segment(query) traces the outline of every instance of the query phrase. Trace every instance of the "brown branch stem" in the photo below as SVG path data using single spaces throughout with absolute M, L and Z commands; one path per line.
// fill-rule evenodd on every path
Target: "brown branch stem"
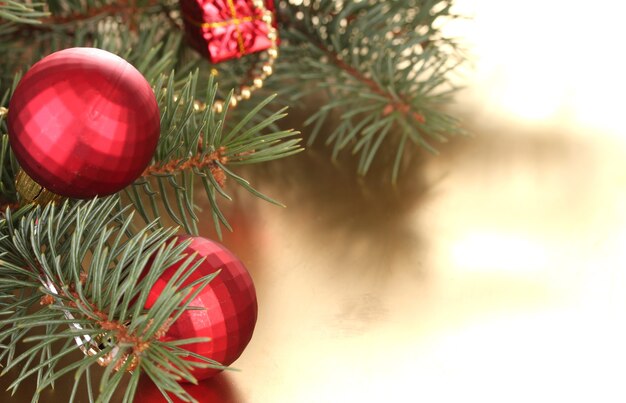
M 104 332 L 113 332 L 116 343 L 132 344 L 132 353 L 126 354 L 120 359 L 116 361 L 115 370 L 119 370 L 130 358 L 131 362 L 127 370 L 132 371 L 137 367 L 141 359 L 141 353 L 149 347 L 151 342 L 162 338 L 168 331 L 172 323 L 171 319 L 166 320 L 165 322 L 148 340 L 145 336 L 129 332 L 127 325 L 118 321 L 112 320 L 108 320 L 108 314 L 99 310 L 96 306 L 88 302 L 84 303 L 75 291 L 70 291 L 68 296 L 61 288 L 60 295 L 70 301 L 65 303 L 70 307 L 80 309 L 88 319 L 93 320 Z M 98 361 L 100 365 L 105 366 L 109 365 L 115 357 L 113 352 L 111 352 Z M 55 303 L 55 298 L 50 295 L 45 295 L 40 299 L 40 304 L 45 306 Z M 151 323 L 144 329 L 144 333 L 150 331 Z M 81 275 L 81 280 L 86 277 Z
M 220 147 L 218 150 L 206 155 L 203 159 L 200 154 L 187 160 L 179 159 L 174 159 L 168 162 L 156 164 L 147 167 L 140 176 L 146 178 L 148 177 L 169 174 L 175 174 L 182 171 L 195 168 L 200 169 L 208 168 L 217 183 L 224 188 L 226 181 L 226 175 L 223 169 L 219 167 L 218 162 L 225 165 L 228 161 L 228 157 L 224 155 L 226 151 L 226 147 Z M 0 201 L 0 216 L 4 216 L 6 209 L 17 210 L 24 205 L 16 202 Z M 200 141 L 199 148 L 199 152 L 203 148 Z
M 425 117 L 417 111 L 411 111 L 411 105 L 406 101 L 402 99 L 399 100 L 395 98 L 381 87 L 377 82 L 367 77 L 355 68 L 341 59 L 337 53 L 328 49 L 323 45 L 312 40 L 312 43 L 319 49 L 337 66 L 351 76 L 368 87 L 376 94 L 388 99 L 388 103 L 383 112 L 384 117 L 397 110 L 407 116 L 410 115 L 419 123 L 425 123 Z
M 63 24 L 74 23 L 96 17 L 105 14 L 121 14 L 127 17 L 131 17 L 159 4 L 158 1 L 154 0 L 149 1 L 146 5 L 140 7 L 136 5 L 136 0 L 125 0 L 114 3 L 92 8 L 84 13 L 75 13 L 65 16 L 51 16 L 41 20 L 42 24 L 63 25 Z
M 59 15 L 52 15 L 48 17 L 40 19 L 40 24 L 21 24 L 15 33 L 40 31 L 41 32 L 49 32 L 60 26 L 79 23 L 99 16 L 119 14 L 126 20 L 130 21 L 130 26 L 133 31 L 138 28 L 136 18 L 149 9 L 159 6 L 162 11 L 167 13 L 170 11 L 164 6 L 160 5 L 158 1 L 154 0 L 150 0 L 146 5 L 140 6 L 136 6 L 136 0 L 124 0 L 112 4 L 108 4 L 98 7 L 89 8 L 85 13 L 76 12 L 65 16 Z M 75 32 L 68 30 L 67 34 L 71 36 Z
M 224 172 L 217 163 L 225 164 L 228 162 L 228 158 L 224 155 L 226 151 L 226 147 L 220 147 L 218 150 L 206 155 L 204 158 L 202 156 L 198 155 L 184 161 L 181 159 L 175 159 L 168 162 L 152 165 L 145 169 L 141 177 L 148 177 L 154 175 L 174 174 L 181 171 L 194 168 L 201 169 L 208 168 L 218 184 L 222 187 L 225 185 L 226 177 Z

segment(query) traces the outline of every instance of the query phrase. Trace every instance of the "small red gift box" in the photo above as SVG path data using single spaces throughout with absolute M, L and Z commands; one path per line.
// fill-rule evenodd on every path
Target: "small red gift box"
M 254 7 L 252 0 L 181 0 L 180 5 L 185 24 L 187 34 L 192 45 L 214 63 L 265 50 L 271 47 L 271 41 L 268 37 L 268 25 L 262 21 L 263 10 Z M 264 0 L 268 10 L 274 11 L 274 0 Z

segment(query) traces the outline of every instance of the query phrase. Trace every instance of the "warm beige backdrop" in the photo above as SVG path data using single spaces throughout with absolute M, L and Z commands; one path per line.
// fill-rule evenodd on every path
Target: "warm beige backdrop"
M 450 33 L 464 36 L 473 48 L 475 67 L 455 109 L 472 135 L 441 147 L 441 157 L 424 156 L 413 161 L 396 189 L 385 184 L 387 176 L 379 170 L 358 181 L 348 160 L 334 166 L 321 146 L 291 159 L 248 170 L 247 174 L 262 190 L 287 203 L 287 210 L 270 206 L 242 193 L 226 210 L 236 229 L 224 242 L 245 261 L 256 281 L 260 307 L 258 327 L 250 346 L 235 366 L 242 370 L 203 384 L 196 392 L 207 402 L 273 403 L 414 402 L 625 402 L 626 358 L 626 126 L 624 122 L 625 66 L 622 55 L 626 36 L 620 2 L 458 0 L 459 9 L 475 18 L 448 28 Z M 44 402 L 63 402 L 65 384 L 45 397 Z
M 247 240 L 259 246 L 248 258 L 258 282 L 261 307 L 260 324 L 250 349 L 237 364 L 245 372 L 231 375 L 242 402 L 302 403 L 333 402 L 625 402 L 624 375 L 626 371 L 626 159 L 624 24 L 619 2 L 460 0 L 458 6 L 475 19 L 448 29 L 472 42 L 476 69 L 469 75 L 470 87 L 459 96 L 458 108 L 474 138 L 457 140 L 442 148 L 442 156 L 416 162 L 397 189 L 382 186 L 376 173 L 357 185 L 348 166 L 330 167 L 323 152 L 315 151 L 275 166 L 272 177 L 258 175 L 264 188 L 290 205 L 285 212 L 263 205 L 245 223 Z M 250 246 L 237 247 L 237 241 L 230 244 L 246 254 Z

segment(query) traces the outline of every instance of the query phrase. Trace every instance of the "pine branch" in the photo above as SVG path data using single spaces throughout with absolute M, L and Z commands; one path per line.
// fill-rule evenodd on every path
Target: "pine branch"
M 178 27 L 173 30 L 164 30 L 168 21 L 171 29 L 171 2 L 158 2 L 154 0 L 117 2 L 107 1 L 57 1 L 49 0 L 43 7 L 46 16 L 31 24 L 8 22 L 4 23 L 0 18 L 0 52 L 12 53 L 12 57 L 0 61 L 2 74 L 12 73 L 32 64 L 53 51 L 73 46 L 93 46 L 106 49 L 122 56 L 133 46 L 152 47 L 167 41 L 169 37 L 181 37 Z
M 6 91 L 0 100 L 0 215 L 8 207 L 14 209 L 19 207 L 15 185 L 15 176 L 19 168 L 16 160 L 9 145 L 9 138 L 7 132 L 6 121 L 6 117 L 8 110 L 4 105 L 8 105 L 9 96 L 19 80 L 20 76 L 16 75 L 11 88 Z
M 443 36 L 436 26 L 442 19 L 456 18 L 449 12 L 452 2 L 448 0 L 376 1 L 372 2 L 345 2 L 340 5 L 330 0 L 316 0 L 306 7 L 291 5 L 285 9 L 281 19 L 284 23 L 283 36 L 286 40 L 274 82 L 289 82 L 284 91 L 296 101 L 315 93 L 321 93 L 328 102 L 311 116 L 304 124 L 312 126 L 309 143 L 314 141 L 332 114 L 340 115 L 340 123 L 330 130 L 325 140 L 327 144 L 332 144 L 334 159 L 346 148 L 360 155 L 358 171 L 363 175 L 367 173 L 377 153 L 384 144 L 397 144 L 396 159 L 392 173 L 393 181 L 397 178 L 408 140 L 431 152 L 436 153 L 430 141 L 446 141 L 447 136 L 461 132 L 456 121 L 445 114 L 440 108 L 442 104 L 448 103 L 455 88 L 450 85 L 449 76 L 463 60 L 455 42 Z M 389 141 L 392 136 L 401 140 Z
M 29 6 L 11 2 L 4 6 L 0 4 L 0 19 L 3 19 L 2 6 L 22 13 L 16 15 L 9 13 L 4 17 L 9 23 L 0 24 L 0 34 L 10 34 L 14 37 L 21 35 L 31 35 L 36 32 L 55 32 L 64 31 L 65 35 L 75 36 L 76 27 L 90 22 L 99 20 L 108 16 L 119 16 L 125 20 L 130 21 L 136 26 L 135 20 L 136 16 L 160 10 L 164 7 L 153 0 L 141 2 L 146 4 L 138 5 L 135 0 L 113 2 L 99 1 L 92 2 L 74 1 L 63 1 L 49 0 L 45 3 L 37 3 Z M 17 4 L 11 8 L 11 3 Z
M 126 18 L 131 18 L 135 15 L 141 15 L 157 7 L 161 6 L 157 0 L 150 0 L 138 1 L 134 0 L 110 1 L 97 1 L 90 4 L 83 1 L 66 1 L 62 2 L 54 0 L 47 0 L 48 6 L 52 15 L 41 20 L 42 24 L 74 24 L 81 21 L 90 19 L 100 15 L 120 15 Z
M 0 305 L 3 309 L 0 321 L 0 359 L 6 363 L 2 374 L 19 367 L 20 373 L 9 388 L 15 391 L 24 379 L 36 375 L 39 385 L 34 398 L 66 373 L 74 371 L 78 383 L 92 366 L 104 366 L 105 370 L 95 397 L 91 401 L 108 402 L 126 372 L 134 370 L 123 402 L 131 402 L 140 371 L 146 373 L 163 391 L 187 399 L 192 399 L 176 381 L 180 379 L 195 382 L 190 370 L 194 367 L 222 367 L 207 358 L 203 362 L 187 361 L 184 345 L 199 340 L 159 341 L 173 322 L 186 310 L 193 299 L 218 273 L 214 273 L 187 285 L 183 285 L 201 261 L 192 256 L 181 255 L 188 242 L 176 244 L 173 238 L 177 229 L 163 229 L 152 224 L 137 232 L 132 231 L 132 216 L 119 208 L 120 198 L 111 197 L 87 202 L 65 203 L 60 206 L 30 207 L 20 210 L 15 217 L 9 209 L 5 219 L 0 220 L 0 248 L 3 252 L 0 263 L 0 276 L 4 279 L 0 288 Z M 144 309 L 148 294 L 164 270 L 182 259 L 182 264 L 150 309 Z M 72 352 L 76 348 L 82 348 L 87 354 L 70 365 L 59 367 L 59 360 Z M 30 348 L 17 355 L 15 348 L 18 342 L 28 343 Z M 46 326 L 46 333 L 36 336 L 30 335 L 33 329 Z M 27 312 L 39 303 L 44 307 L 36 313 Z
M 43 8 L 45 4 L 41 2 L 26 4 L 11 0 L 7 0 L 0 3 L 0 20 L 4 19 L 5 20 L 13 23 L 26 24 L 39 24 L 41 18 L 49 15 Z
M 263 131 L 286 115 L 281 109 L 256 124 L 257 115 L 274 97 L 261 102 L 227 131 L 223 125 L 227 118 L 228 108 L 217 114 L 210 107 L 200 114 L 194 106 L 198 73 L 189 76 L 179 91 L 175 85 L 172 72 L 166 87 L 164 79 L 160 80 L 155 87 L 162 115 L 162 135 L 152 164 L 126 193 L 146 222 L 160 219 L 162 212 L 158 205 L 161 201 L 166 213 L 189 233 L 197 233 L 197 218 L 193 190 L 196 178 L 202 183 L 205 197 L 209 200 L 216 229 L 220 235 L 222 225 L 231 230 L 228 222 L 219 207 L 218 195 L 230 201 L 230 197 L 223 189 L 227 180 L 231 179 L 255 195 L 275 204 L 280 204 L 254 189 L 248 182 L 231 171 L 227 166 L 263 162 L 288 156 L 300 152 L 299 139 L 287 139 L 297 134 L 291 130 L 282 130 L 263 134 Z M 204 102 L 209 105 L 213 103 L 217 93 L 217 86 L 211 77 L 208 84 L 207 97 Z M 179 94 L 176 99 L 169 94 Z

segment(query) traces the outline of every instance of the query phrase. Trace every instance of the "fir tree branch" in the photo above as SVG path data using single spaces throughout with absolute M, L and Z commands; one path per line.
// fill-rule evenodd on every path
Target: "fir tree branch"
M 48 13 L 43 10 L 44 3 L 41 2 L 26 4 L 11 0 L 6 0 L 0 3 L 0 18 L 14 23 L 25 24 L 40 24 L 40 18 L 48 16 Z
M 413 106 L 401 96 L 395 98 L 392 93 L 386 90 L 378 83 L 372 79 L 367 77 L 363 74 L 340 58 L 338 53 L 325 47 L 320 43 L 312 43 L 325 54 L 331 62 L 361 83 L 368 87 L 373 93 L 378 95 L 387 99 L 388 103 L 383 112 L 384 115 L 388 115 L 395 111 L 399 111 L 405 115 L 409 115 L 419 123 L 425 123 L 425 117 L 416 111 L 411 111 Z
M 174 73 L 169 74 L 167 86 L 163 77 L 155 86 L 161 111 L 162 134 L 152 165 L 144 171 L 144 176 L 125 192 L 146 222 L 159 219 L 162 213 L 158 203 L 162 202 L 165 212 L 188 232 L 197 234 L 197 218 L 193 190 L 196 178 L 202 183 L 205 196 L 209 201 L 216 230 L 221 235 L 221 226 L 231 229 L 226 218 L 219 209 L 218 195 L 230 201 L 230 197 L 223 189 L 227 179 L 231 178 L 253 194 L 275 204 L 280 204 L 257 191 L 245 180 L 236 175 L 225 166 L 263 162 L 291 155 L 301 151 L 298 138 L 289 139 L 298 133 L 290 130 L 281 130 L 264 134 L 265 129 L 273 127 L 274 123 L 285 116 L 284 110 L 280 110 L 260 120 L 257 116 L 274 97 L 263 100 L 227 130 L 224 126 L 228 112 L 228 107 L 218 114 L 210 108 L 199 114 L 194 106 L 198 75 L 196 71 L 185 81 L 177 85 L 174 81 Z M 217 93 L 217 86 L 210 76 L 205 104 L 212 105 Z M 175 99 L 171 94 L 178 94 Z
M 193 256 L 181 255 L 188 242 L 175 243 L 173 237 L 177 229 L 161 229 L 152 224 L 137 232 L 130 232 L 132 216 L 119 209 L 120 202 L 117 196 L 85 202 L 65 203 L 59 206 L 31 207 L 16 217 L 9 211 L 5 219 L 0 220 L 0 248 L 3 252 L 0 263 L 0 275 L 4 279 L 0 288 L 0 305 L 3 309 L 0 318 L 0 358 L 6 363 L 3 374 L 16 367 L 22 371 L 9 387 L 14 391 L 26 377 L 37 376 L 39 385 L 34 398 L 35 402 L 43 390 L 65 373 L 75 371 L 79 380 L 92 366 L 104 366 L 105 370 L 97 394 L 90 401 L 108 402 L 126 372 L 134 370 L 148 374 L 161 389 L 185 399 L 191 399 L 176 381 L 182 378 L 195 383 L 190 371 L 193 367 L 222 367 L 213 361 L 194 362 L 183 359 L 188 353 L 179 346 L 199 340 L 159 341 L 172 323 L 186 310 L 193 299 L 218 273 L 213 273 L 189 284 L 185 283 L 200 261 Z M 165 269 L 182 260 L 180 267 L 150 309 L 144 309 L 148 294 Z M 87 354 L 68 366 L 59 367 L 59 360 L 73 351 L 76 342 Z M 138 377 L 133 374 L 124 401 L 131 402 Z M 29 343 L 30 348 L 17 355 L 14 348 L 21 341 Z M 43 335 L 30 335 L 35 328 L 45 326 L 47 330 Z M 36 313 L 28 313 L 29 309 L 39 303 L 44 307 Z
M 129 19 L 156 11 L 161 11 L 168 10 L 175 2 L 170 0 L 91 0 L 87 2 L 82 0 L 45 0 L 46 9 L 51 15 L 44 19 L 41 23 L 48 24 L 72 24 L 91 19 L 98 16 L 109 15 L 119 15 Z
M 330 129 L 325 139 L 326 143 L 333 146 L 333 159 L 348 148 L 354 154 L 359 154 L 358 173 L 365 175 L 383 144 L 397 144 L 397 150 L 391 178 L 397 180 L 408 140 L 430 152 L 437 153 L 429 141 L 445 141 L 448 136 L 461 132 L 456 121 L 439 108 L 448 101 L 455 88 L 449 84 L 448 76 L 463 60 L 455 42 L 443 36 L 434 22 L 448 18 L 456 18 L 450 12 L 451 0 L 403 0 L 337 3 L 329 0 L 315 0 L 306 6 L 290 4 L 281 16 L 283 38 L 288 43 L 283 49 L 282 58 L 272 82 L 289 82 L 283 92 L 290 95 L 294 102 L 315 93 L 322 94 L 327 102 L 304 123 L 312 127 L 308 143 L 312 143 L 321 132 L 325 122 L 333 115 L 340 117 L 340 122 Z
M 131 18 L 135 15 L 141 15 L 152 10 L 157 6 L 161 6 L 159 2 L 155 0 L 147 0 L 141 1 L 142 5 L 138 5 L 136 0 L 120 0 L 113 2 L 107 2 L 103 1 L 94 5 L 86 5 L 77 2 L 74 6 L 71 6 L 64 9 L 59 2 L 48 0 L 48 4 L 51 11 L 52 15 L 42 19 L 40 23 L 45 24 L 61 25 L 64 24 L 75 24 L 85 20 L 104 15 L 120 15 L 126 18 Z
M 137 0 L 118 1 L 113 3 L 104 1 L 87 3 L 70 1 L 64 2 L 49 0 L 45 3 L 37 3 L 30 6 L 23 5 L 13 6 L 12 8 L 22 12 L 25 17 L 13 15 L 3 16 L 2 7 L 7 7 L 11 10 L 11 3 L 18 4 L 10 1 L 8 6 L 0 5 L 0 17 L 20 25 L 13 26 L 10 32 L 14 35 L 22 35 L 26 33 L 41 32 L 49 32 L 63 30 L 68 35 L 74 35 L 75 27 L 89 21 L 101 19 L 107 16 L 117 15 L 130 22 L 136 27 L 135 18 L 143 14 L 157 9 L 162 10 L 163 6 L 154 0 L 143 1 L 141 6 L 137 5 Z M 9 30 L 0 28 L 0 32 Z
M 208 168 L 217 183 L 222 187 L 224 187 L 226 179 L 224 172 L 217 164 L 219 162 L 223 164 L 227 164 L 228 158 L 224 156 L 226 150 L 224 146 L 221 148 L 204 156 L 198 155 L 192 157 L 186 160 L 180 159 L 174 159 L 164 163 L 152 164 L 143 172 L 142 177 L 161 176 L 180 173 L 186 170 L 195 170 L 193 171 L 203 170 Z M 202 150 L 202 142 L 200 138 L 199 145 L 199 150 Z

